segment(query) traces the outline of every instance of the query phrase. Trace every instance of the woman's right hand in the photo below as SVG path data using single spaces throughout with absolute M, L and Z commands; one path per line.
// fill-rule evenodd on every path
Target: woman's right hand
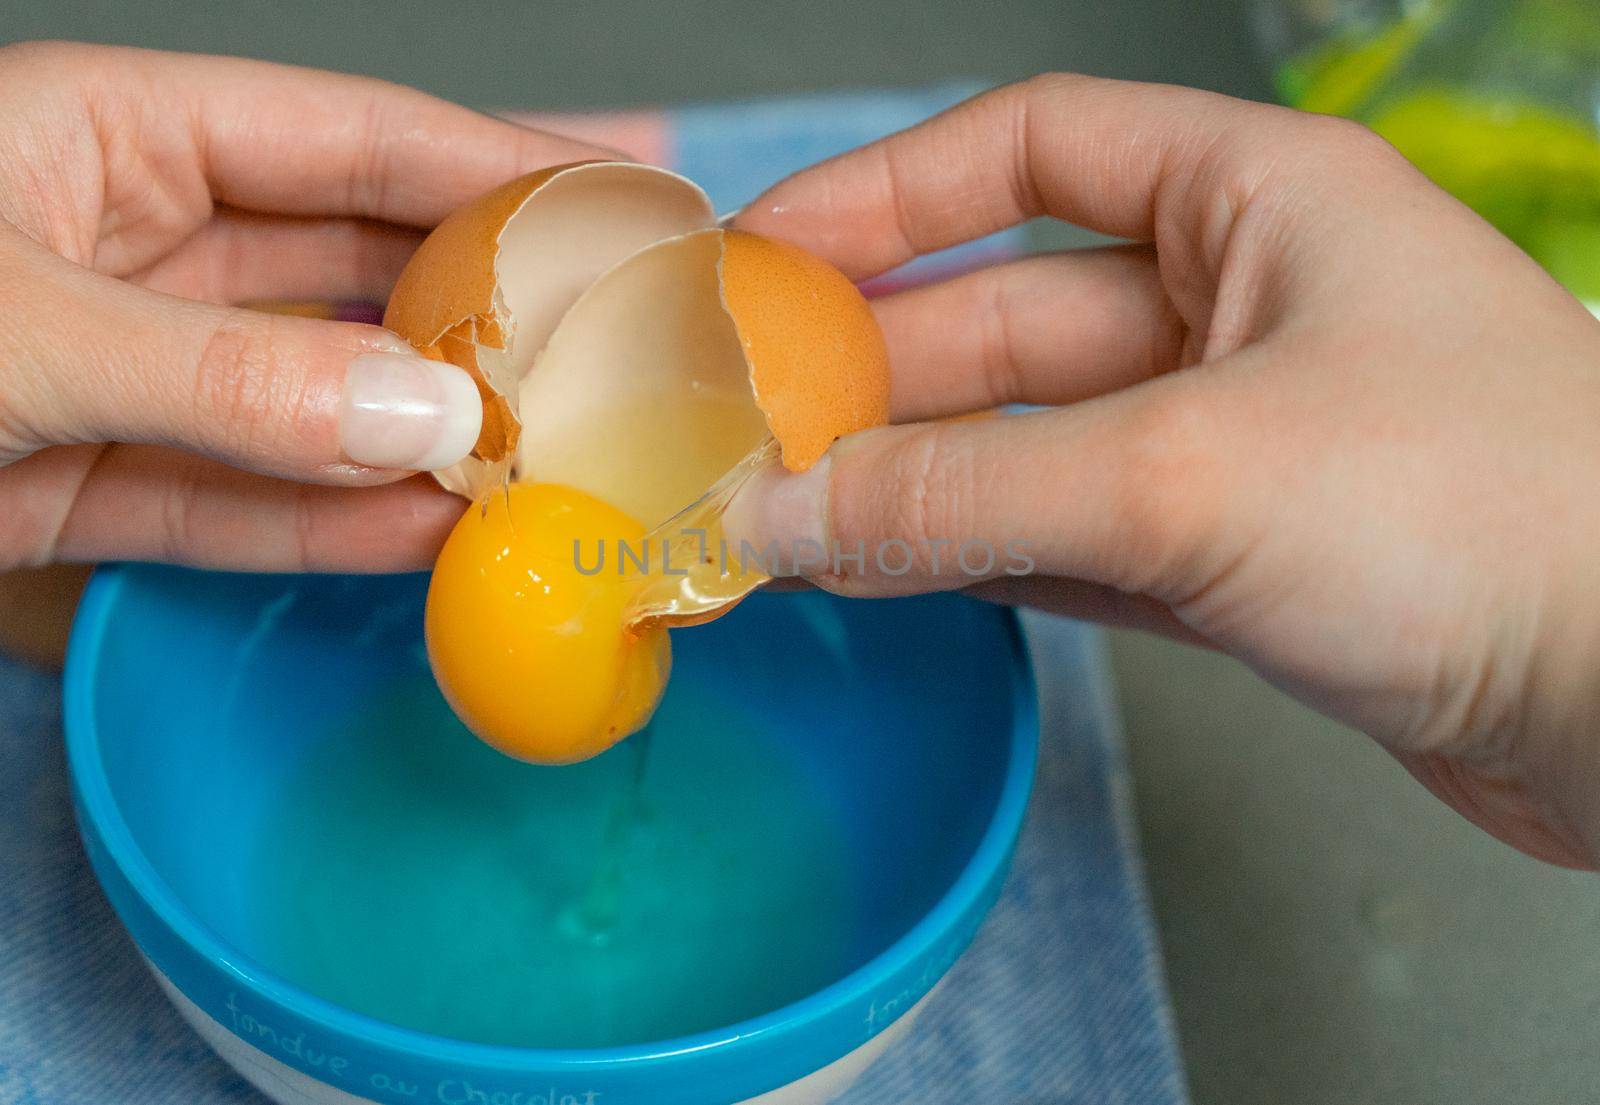
M 953 588 L 1160 632 L 1227 651 L 1303 700 L 1374 735 L 1443 800 L 1506 841 L 1550 861 L 1592 867 L 1600 860 L 1600 324 L 1517 248 L 1419 174 L 1379 138 L 1351 123 L 1175 88 L 1054 75 L 986 94 L 918 127 L 795 175 L 746 208 L 738 224 L 828 255 L 855 279 L 1038 215 L 1053 215 L 1139 244 L 1026 259 L 877 301 L 894 369 L 894 426 L 848 437 L 813 471 L 754 483 L 735 503 L 738 531 L 753 542 L 868 551 L 864 570 L 813 572 L 814 582 L 847 595 L 880 595 Z M 955 560 L 961 544 L 1024 542 L 1035 573 L 1009 577 L 1004 555 L 978 583 Z M 1051 410 L 954 424 L 923 421 L 1018 401 Z M 885 542 L 906 542 L 915 553 L 911 570 L 891 576 L 873 563 Z

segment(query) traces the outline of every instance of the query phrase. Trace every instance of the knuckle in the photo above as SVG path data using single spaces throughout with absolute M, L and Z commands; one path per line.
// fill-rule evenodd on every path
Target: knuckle
M 1120 436 L 1121 446 L 1106 506 L 1114 535 L 1104 546 L 1117 552 L 1117 563 L 1100 566 L 1097 575 L 1125 591 L 1165 595 L 1181 584 L 1187 550 L 1196 549 L 1199 532 L 1219 516 L 1224 483 L 1218 426 L 1208 404 L 1191 389 L 1165 389 L 1158 398 L 1149 398 L 1131 415 L 1129 424 Z
M 278 414 L 293 398 L 286 393 L 290 374 L 281 370 L 276 321 L 269 316 L 254 316 L 229 311 L 209 333 L 199 357 L 194 383 L 195 421 L 202 437 L 215 447 L 230 451 L 248 452 L 274 444 L 271 440 Z
M 988 405 L 996 406 L 1019 400 L 1022 392 L 1017 351 L 1019 346 L 1015 326 L 1023 314 L 1019 309 L 1019 286 L 1025 289 L 1034 285 L 1036 273 L 1013 268 L 995 270 L 971 314 L 980 320 L 982 340 L 979 364 Z
M 1301 123 L 1306 152 L 1319 174 L 1334 169 L 1343 177 L 1387 170 L 1406 163 L 1404 157 L 1383 137 L 1366 125 L 1349 119 L 1327 115 L 1307 115 L 1302 118 Z
M 896 445 L 888 456 L 886 485 L 892 489 L 885 536 L 907 541 L 914 574 L 931 576 L 939 549 L 973 535 L 975 464 L 973 452 L 944 426 L 930 426 L 917 428 Z
M 1010 87 L 1024 99 L 1048 101 L 1075 92 L 1081 88 L 1086 79 L 1083 75 L 1062 71 L 1045 71 L 1032 76 Z
M 199 528 L 197 514 L 201 478 L 199 466 L 192 461 L 173 467 L 164 483 L 157 533 L 158 559 L 168 562 L 185 562 L 196 548 Z
M 1312 130 L 1323 144 L 1346 151 L 1389 149 L 1388 144 L 1369 127 L 1360 122 L 1339 116 L 1321 114 L 1308 116 L 1307 120 Z
M 374 93 L 367 100 L 362 117 L 360 144 L 361 156 L 353 158 L 347 188 L 348 207 L 353 211 L 368 213 L 385 210 L 388 176 L 387 167 L 392 147 L 385 137 L 391 132 L 388 97 Z

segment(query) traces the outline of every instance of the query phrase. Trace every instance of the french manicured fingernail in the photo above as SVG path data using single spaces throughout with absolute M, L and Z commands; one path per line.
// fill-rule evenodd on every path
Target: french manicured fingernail
M 344 384 L 340 416 L 340 439 L 343 452 L 355 463 L 382 468 L 432 470 L 446 467 L 466 457 L 478 439 L 483 412 L 477 387 L 465 371 L 453 365 L 409 354 L 376 352 L 360 354 L 350 361 Z
M 828 491 L 832 458 L 826 455 L 806 472 L 790 473 L 779 465 L 760 469 L 735 493 L 724 514 L 724 528 L 731 548 L 739 549 L 742 541 L 760 552 L 769 574 L 776 576 L 797 576 L 828 562 L 824 554 L 829 536 L 828 513 Z

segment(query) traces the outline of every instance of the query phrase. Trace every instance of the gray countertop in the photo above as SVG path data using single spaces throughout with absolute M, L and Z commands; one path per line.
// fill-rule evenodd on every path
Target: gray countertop
M 1600 994 L 1600 885 L 1593 876 L 1546 867 L 1499 844 L 1438 802 L 1368 739 L 1299 707 L 1231 660 L 1128 633 L 1113 634 L 1113 661 L 1121 692 L 1146 857 L 1193 1095 L 1197 1103 L 1533 1105 L 1592 1101 L 1600 1084 L 1600 1052 L 1593 1045 Z
M 1526 861 L 1446 811 L 1369 742 L 1291 703 L 1227 660 L 1145 638 L 1116 633 L 1112 650 L 1125 708 L 1147 860 L 1194 1097 L 1200 1105 L 1563 1102 L 1590 1099 L 1600 1082 L 1600 1050 L 1592 1046 L 1600 982 L 1600 882 Z M 1257 97 L 1267 94 L 1240 4 L 1186 0 L 1020 0 L 1007 4 L 952 0 L 814 0 L 806 4 L 696 0 L 575 3 L 287 0 L 258 6 L 94 0 L 28 5 L 0 4 L 0 39 L 61 37 L 258 56 L 382 75 L 476 105 L 569 108 L 712 99 L 829 87 L 906 85 L 963 76 L 999 81 L 1053 68 L 1179 82 Z

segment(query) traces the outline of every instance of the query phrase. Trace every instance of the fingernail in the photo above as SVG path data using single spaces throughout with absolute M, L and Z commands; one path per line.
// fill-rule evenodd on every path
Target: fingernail
M 343 389 L 340 420 L 340 439 L 343 452 L 355 463 L 382 468 L 432 470 L 446 467 L 464 458 L 477 441 L 483 413 L 478 388 L 464 370 L 450 364 L 401 353 L 375 352 L 358 355 L 350 361 Z
M 759 552 L 769 575 L 792 576 L 816 571 L 829 562 L 825 553 L 829 536 L 828 513 L 828 489 L 832 458 L 826 455 L 806 472 L 792 473 L 779 466 L 760 469 L 734 494 L 724 514 L 724 528 L 731 548 L 743 548 L 742 541 Z

